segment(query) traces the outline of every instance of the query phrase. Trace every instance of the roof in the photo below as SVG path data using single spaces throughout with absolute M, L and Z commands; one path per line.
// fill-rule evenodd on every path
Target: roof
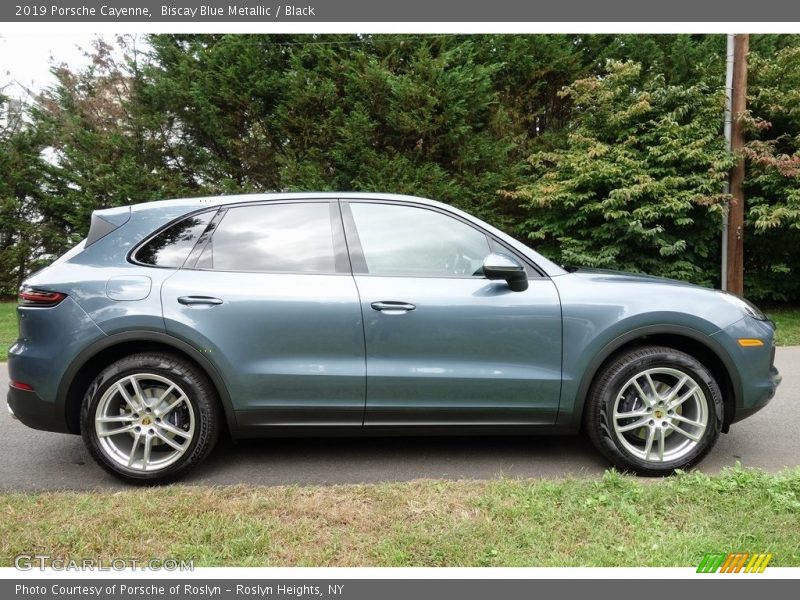
M 212 206 L 228 204 L 254 202 L 282 201 L 300 199 L 365 199 L 394 201 L 402 203 L 406 202 L 451 208 L 449 205 L 433 200 L 408 195 L 387 193 L 354 192 L 336 191 L 318 191 L 314 192 L 281 192 L 210 196 L 183 198 L 147 202 L 133 205 L 131 210 L 148 210 L 154 208 L 176 206 Z

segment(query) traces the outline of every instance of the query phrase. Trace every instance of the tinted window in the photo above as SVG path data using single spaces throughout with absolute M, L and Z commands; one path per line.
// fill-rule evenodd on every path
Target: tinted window
M 236 271 L 295 272 L 335 273 L 334 247 L 328 203 L 292 203 L 230 208 L 218 225 L 211 240 L 200 257 L 196 266 L 200 268 Z
M 386 275 L 464 276 L 480 275 L 483 262 L 490 250 L 486 235 L 458 220 L 438 212 L 421 208 L 384 204 L 350 203 L 351 209 L 362 247 L 369 274 Z
M 214 212 L 208 212 L 189 217 L 172 225 L 157 235 L 138 250 L 135 256 L 136 260 L 142 263 L 163 267 L 173 267 L 178 268 L 182 266 L 197 240 L 204 230 L 213 216 Z

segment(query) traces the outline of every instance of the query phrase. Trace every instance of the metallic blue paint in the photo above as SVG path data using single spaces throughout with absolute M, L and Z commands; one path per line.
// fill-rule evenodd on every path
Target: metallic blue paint
M 224 373 L 236 410 L 250 412 L 251 421 L 259 425 L 302 425 L 318 423 L 333 425 L 361 425 L 363 417 L 366 363 L 358 293 L 352 277 L 344 275 L 241 273 L 181 270 L 174 273 L 161 287 L 166 332 L 192 344 Z M 184 296 L 208 296 L 222 299 L 219 305 L 182 305 L 176 299 Z
M 365 425 L 530 425 L 553 424 L 557 413 L 561 382 L 561 328 L 558 295 L 552 281 L 545 278 L 533 279 L 525 292 L 512 292 L 506 283 L 477 278 L 430 278 L 359 276 L 355 278 L 361 296 L 367 351 L 367 399 Z M 413 304 L 416 309 L 402 314 L 388 314 L 372 309 L 371 304 L 377 301 L 398 301 Z
M 83 243 L 25 281 L 26 286 L 65 293 L 69 296 L 55 308 L 20 308 L 20 338 L 9 351 L 10 378 L 32 384 L 36 393 L 9 394 L 13 410 L 25 421 L 26 405 L 32 406 L 28 424 L 41 428 L 67 431 L 64 392 L 87 360 L 113 349 L 114 339 L 159 341 L 186 350 L 208 373 L 224 397 L 229 424 L 235 434 L 326 426 L 362 431 L 372 428 L 485 426 L 518 431 L 518 425 L 541 431 L 574 431 L 578 428 L 588 387 L 601 363 L 623 345 L 647 335 L 677 335 L 705 346 L 723 364 L 732 383 L 729 422 L 741 419 L 768 403 L 780 379 L 772 364 L 774 335 L 772 324 L 755 319 L 714 290 L 660 278 L 595 270 L 568 272 L 502 232 L 459 210 L 430 200 L 383 194 L 315 193 L 198 198 L 154 202 L 96 212 L 115 228 L 86 247 Z M 505 251 L 535 265 L 540 273 L 524 292 L 511 292 L 505 283 L 477 278 L 380 277 L 339 272 L 335 274 L 239 273 L 151 267 L 130 262 L 129 254 L 156 231 L 189 214 L 231 205 L 273 201 L 383 201 L 427 206 L 454 215 L 488 234 Z M 413 304 L 411 311 L 377 311 L 371 304 L 388 301 Z M 178 302 L 187 295 L 218 298 L 215 305 Z M 735 342 L 740 336 L 762 339 L 764 347 L 743 348 Z

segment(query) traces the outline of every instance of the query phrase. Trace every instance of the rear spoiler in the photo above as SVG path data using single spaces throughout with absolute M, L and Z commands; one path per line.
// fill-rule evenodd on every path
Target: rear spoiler
M 125 224 L 130 219 L 131 213 L 131 208 L 129 206 L 98 210 L 92 212 L 90 228 L 84 246 L 86 248 Z

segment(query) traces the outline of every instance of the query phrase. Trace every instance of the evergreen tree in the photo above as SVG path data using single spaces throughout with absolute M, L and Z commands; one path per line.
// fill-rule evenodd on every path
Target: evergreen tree
M 733 158 L 725 151 L 722 135 L 725 36 L 718 35 L 198 35 L 149 35 L 144 49 L 137 37 L 120 37 L 112 45 L 99 40 L 90 51 L 91 64 L 85 69 L 56 68 L 57 85 L 45 92 L 18 127 L 8 127 L 8 100 L 0 100 L 0 259 L 2 292 L 11 293 L 26 274 L 59 254 L 85 236 L 93 209 L 177 196 L 263 191 L 331 189 L 409 193 L 449 202 L 509 230 L 560 262 L 649 272 L 710 284 L 718 280 L 723 182 Z M 797 166 L 800 159 L 800 41 L 793 35 L 752 36 L 747 147 L 745 274 L 746 293 L 755 299 L 800 301 L 800 203 Z
M 31 127 L 24 114 L 24 105 L 0 94 L 0 294 L 14 294 L 27 275 L 35 266 L 42 252 L 37 206 L 43 199 L 43 182 L 44 162 L 40 155 L 45 144 L 36 128 Z

